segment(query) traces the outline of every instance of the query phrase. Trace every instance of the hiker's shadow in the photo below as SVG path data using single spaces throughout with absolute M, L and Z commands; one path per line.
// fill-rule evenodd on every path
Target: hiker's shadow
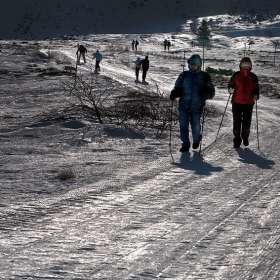
M 172 164 L 183 169 L 188 170 L 193 170 L 195 174 L 202 175 L 209 175 L 214 172 L 219 172 L 223 170 L 223 168 L 221 167 L 215 167 L 203 160 L 203 158 L 199 153 L 195 151 L 192 158 L 191 159 L 190 153 L 182 153 L 179 163 L 173 162 Z
M 145 81 L 141 81 L 137 79 L 136 78 L 134 82 L 138 84 L 149 85 L 149 83 Z
M 260 168 L 265 169 L 272 169 L 272 166 L 276 163 L 272 160 L 267 159 L 265 156 L 262 156 L 257 154 L 253 151 L 247 148 L 243 149 L 237 149 L 237 151 L 240 157 L 240 161 L 246 164 L 253 164 Z

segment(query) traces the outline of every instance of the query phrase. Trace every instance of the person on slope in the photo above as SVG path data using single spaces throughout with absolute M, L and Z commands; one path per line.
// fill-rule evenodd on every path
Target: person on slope
M 81 55 L 83 58 L 85 64 L 86 62 L 85 54 L 87 53 L 87 49 L 82 45 L 79 44 L 77 45 L 78 49 L 76 53 L 77 57 L 77 64 L 81 63 L 80 62 Z
M 139 43 L 139 42 L 136 38 L 135 45 L 135 50 L 137 50 Z
M 141 60 L 142 70 L 142 81 L 145 82 L 148 69 L 149 69 L 149 63 L 148 56 L 146 56 L 145 59 Z
M 240 71 L 234 73 L 229 82 L 228 86 L 228 90 L 231 95 L 232 93 L 231 104 L 232 102 L 233 125 L 233 136 L 234 134 L 233 142 L 235 148 L 239 148 L 242 142 L 244 146 L 249 146 L 249 138 L 251 122 L 252 115 L 254 103 L 259 99 L 259 89 L 258 78 L 255 74 L 251 72 L 252 67 L 252 63 L 250 57 L 243 57 L 240 61 L 239 65 Z
M 141 61 L 139 56 L 134 62 L 135 64 L 135 68 L 136 80 L 140 79 L 139 78 L 139 73 L 141 66 Z
M 198 54 L 193 54 L 188 60 L 188 70 L 181 73 L 175 82 L 175 86 L 170 95 L 170 100 L 174 101 L 176 97 L 180 97 L 179 102 L 179 114 L 180 134 L 182 142 L 181 152 L 188 152 L 190 148 L 189 131 L 189 123 L 191 126 L 193 140 L 192 149 L 198 149 L 201 139 L 201 128 L 200 121 L 205 101 L 214 97 L 215 93 L 215 89 L 212 83 L 211 77 L 208 73 L 201 70 L 202 60 Z
M 96 53 L 93 54 L 93 59 L 96 59 L 95 68 L 95 72 L 100 71 L 101 71 L 100 67 L 100 63 L 103 57 L 99 51 L 98 49 L 96 52 Z

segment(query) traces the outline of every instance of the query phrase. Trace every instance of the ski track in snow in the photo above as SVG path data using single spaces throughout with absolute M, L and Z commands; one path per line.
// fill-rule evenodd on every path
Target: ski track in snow
M 5 89 L 3 100 L 3 114 L 16 114 L 11 118 L 1 119 L 1 176 L 0 181 L 2 186 L 0 202 L 1 254 L 0 268 L 3 279 L 218 279 L 279 279 L 279 155 L 278 151 L 280 107 L 268 96 L 262 96 L 258 104 L 260 139 L 260 150 L 257 149 L 256 120 L 252 119 L 252 128 L 249 148 L 232 149 L 231 114 L 229 107 L 217 141 L 213 144 L 220 119 L 214 121 L 215 127 L 205 126 L 205 136 L 201 157 L 196 150 L 187 155 L 178 153 L 180 140 L 174 136 L 170 152 L 167 139 L 106 139 L 96 124 L 75 130 L 69 129 L 61 123 L 46 123 L 44 127 L 35 117 L 38 110 L 35 106 L 42 103 L 49 107 L 55 102 L 63 102 L 55 91 L 56 86 L 48 87 L 49 93 L 28 90 L 28 78 L 11 85 L 11 90 Z M 152 67 L 148 73 L 148 85 L 134 84 L 134 70 L 128 66 L 120 71 L 117 61 L 113 63 L 103 62 L 101 75 L 106 75 L 123 84 L 129 84 L 133 87 L 155 88 L 155 81 L 160 83 L 160 89 L 168 92 L 180 70 L 171 67 L 170 72 L 164 72 L 165 78 Z M 70 164 L 80 172 L 78 178 L 69 183 L 62 183 L 52 179 L 58 169 Z M 212 102 L 222 110 L 227 96 L 218 88 L 216 98 Z M 153 52 L 152 58 L 158 57 L 158 67 L 166 67 L 166 61 L 161 52 Z M 92 64 L 80 65 L 78 71 L 92 72 Z M 14 100 L 13 91 L 22 81 L 18 96 Z M 129 60 L 137 56 L 129 53 Z M 52 82 L 51 78 L 44 83 Z M 2 81 L 8 84 L 9 80 Z M 21 117 L 15 118 L 18 113 Z

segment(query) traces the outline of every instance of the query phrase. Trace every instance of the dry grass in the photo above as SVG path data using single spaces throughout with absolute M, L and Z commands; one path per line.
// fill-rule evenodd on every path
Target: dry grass
M 54 177 L 54 179 L 66 181 L 67 180 L 75 179 L 77 177 L 75 173 L 70 169 L 65 169 L 67 170 L 64 170 L 58 173 L 57 176 Z

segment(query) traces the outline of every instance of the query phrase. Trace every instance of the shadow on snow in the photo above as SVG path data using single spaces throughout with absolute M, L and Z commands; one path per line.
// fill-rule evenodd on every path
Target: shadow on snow
M 180 168 L 187 170 L 191 170 L 195 171 L 195 174 L 202 175 L 210 175 L 214 172 L 219 172 L 223 170 L 223 168 L 221 167 L 215 167 L 203 160 L 203 158 L 199 153 L 195 151 L 192 158 L 190 157 L 190 153 L 182 153 L 180 158 L 180 162 L 179 163 L 173 162 L 172 164 Z
M 255 152 L 247 148 L 243 149 L 238 149 L 236 150 L 240 158 L 239 160 L 244 163 L 247 164 L 254 164 L 258 167 L 262 169 L 272 169 L 272 166 L 275 165 L 275 162 L 255 153 Z

